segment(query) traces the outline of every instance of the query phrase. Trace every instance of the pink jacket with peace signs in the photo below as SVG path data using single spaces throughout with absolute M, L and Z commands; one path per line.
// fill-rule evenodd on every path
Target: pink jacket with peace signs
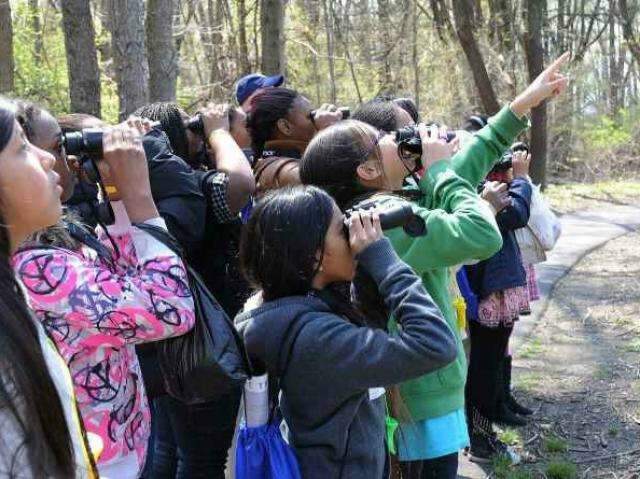
M 131 225 L 122 204 L 114 203 L 116 223 L 108 229 L 119 252 L 102 233 L 99 240 L 111 251 L 113 262 L 102 259 L 89 246 L 76 251 L 44 246 L 20 250 L 14 257 L 14 270 L 27 291 L 29 304 L 56 344 L 72 374 L 76 396 L 86 430 L 98 434 L 102 439 L 105 448 L 97 461 L 101 476 L 122 478 L 137 477 L 143 468 L 150 428 L 150 412 L 134 344 L 154 341 L 183 334 L 192 328 L 194 322 L 193 303 L 183 263 L 171 250 L 141 230 Z M 157 218 L 150 223 L 164 227 L 164 220 Z

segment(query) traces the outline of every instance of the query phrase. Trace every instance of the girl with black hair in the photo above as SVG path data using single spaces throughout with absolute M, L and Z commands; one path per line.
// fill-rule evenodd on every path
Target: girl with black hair
M 400 385 L 401 397 L 412 417 L 402 419 L 397 439 L 399 455 L 405 475 L 410 478 L 455 478 L 457 474 L 458 451 L 469 444 L 469 438 L 464 411 L 464 389 L 467 367 L 452 299 L 449 290 L 451 266 L 490 258 L 502 247 L 502 240 L 492 210 L 476 193 L 476 187 L 527 123 L 525 114 L 529 109 L 558 94 L 566 87 L 567 79 L 558 73 L 559 68 L 569 57 L 565 54 L 537 78 L 522 94 L 489 121 L 489 125 L 482 130 L 460 151 L 454 154 L 457 139 L 450 143 L 438 138 L 442 133 L 436 128 L 419 127 L 422 145 L 421 166 L 416 156 L 405 156 L 394 137 L 361 122 L 351 121 L 336 125 L 320 133 L 309 145 L 300 164 L 300 175 L 303 183 L 322 187 L 332 194 L 343 208 L 362 198 L 376 195 L 379 201 L 394 202 L 399 195 L 413 199 L 414 211 L 425 220 L 428 232 L 427 236 L 411 237 L 401 227 L 385 232 L 395 250 L 422 278 L 424 286 L 437 303 L 457 338 L 458 355 L 454 363 L 438 371 Z M 422 166 L 426 170 L 415 186 L 403 188 L 404 179 L 419 170 Z M 506 446 L 492 435 L 491 445 L 497 453 L 506 453 Z M 451 161 L 441 161 L 451 155 Z
M 250 294 L 250 288 L 239 271 L 238 248 L 242 224 L 238 213 L 247 203 L 254 187 L 253 172 L 238 143 L 243 141 L 236 124 L 242 121 L 244 112 L 234 111 L 232 124 L 228 105 L 210 105 L 199 112 L 204 124 L 204 135 L 184 127 L 190 117 L 174 103 L 154 103 L 141 108 L 136 113 L 151 120 L 159 121 L 170 142 L 170 148 L 179 158 L 159 149 L 157 154 L 150 154 L 152 191 L 160 213 L 167 221 L 170 230 L 181 244 L 190 265 L 201 274 L 207 286 L 230 317 L 235 316 Z M 159 368 L 153 347 L 137 348 L 146 382 L 159 385 L 154 390 L 152 423 L 153 436 L 144 476 L 152 478 L 187 478 L 192 477 L 223 478 L 227 460 L 227 454 L 232 442 L 241 394 L 241 388 L 202 404 L 187 405 L 163 393 Z M 194 188 L 171 192 L 189 182 L 193 180 Z M 181 158 L 193 166 L 187 166 Z
M 92 468 L 76 408 L 71 378 L 64 362 L 40 325 L 31 314 L 25 301 L 22 289 L 16 280 L 10 262 L 10 256 L 27 237 L 36 231 L 56 223 L 61 213 L 60 197 L 63 191 L 59 183 L 61 178 L 54 170 L 55 161 L 52 156 L 28 142 L 16 118 L 14 105 L 0 98 L 0 190 L 2 194 L 0 200 L 0 348 L 2 355 L 0 362 L 0 476 L 6 477 L 43 478 L 77 478 L 96 477 Z
M 295 90 L 280 87 L 266 89 L 256 95 L 251 102 L 251 108 L 247 123 L 256 160 L 254 170 L 257 185 L 256 190 L 258 194 L 288 185 L 296 185 L 300 183 L 297 164 L 307 145 L 317 132 L 333 124 L 342 119 L 342 115 L 334 105 L 323 104 L 319 109 L 314 111 L 309 100 Z
M 358 107 L 352 115 L 352 119 L 361 121 L 373 126 L 379 130 L 389 133 L 394 132 L 403 127 L 417 123 L 413 119 L 408 111 L 391 99 L 381 97 L 366 102 Z
M 103 446 L 96 463 L 101 475 L 126 479 L 138 477 L 144 463 L 149 435 L 150 413 L 134 345 L 186 333 L 194 323 L 193 305 L 182 260 L 165 246 L 131 224 L 146 222 L 166 229 L 151 197 L 147 166 L 139 131 L 124 125 L 103 132 L 103 158 L 97 165 L 115 214 L 115 223 L 91 237 L 98 247 L 79 241 L 69 244 L 56 235 L 52 241 L 43 241 L 40 235 L 22 238 L 12 258 L 14 272 L 25 288 L 27 301 L 55 343 L 71 371 L 79 409 L 87 431 L 99 437 Z M 31 131 L 38 131 L 40 117 L 23 118 Z M 16 207 L 20 214 L 14 221 L 19 225 L 29 219 Z
M 259 292 L 253 307 L 235 318 L 256 371 L 265 370 L 273 377 L 278 377 L 281 391 L 280 408 L 290 430 L 289 441 L 295 450 L 304 479 L 383 477 L 385 464 L 385 405 L 377 390 L 443 366 L 455 358 L 454 336 L 413 271 L 399 259 L 382 233 L 377 213 L 359 213 L 352 215 L 348 223 L 348 237 L 345 231 L 345 218 L 331 197 L 315 187 L 294 187 L 270 193 L 255 208 L 243 236 L 241 257 L 246 275 Z M 366 271 L 373 279 L 386 307 L 402 327 L 395 335 L 367 325 L 369 319 L 330 290 L 333 284 L 353 281 L 357 269 Z

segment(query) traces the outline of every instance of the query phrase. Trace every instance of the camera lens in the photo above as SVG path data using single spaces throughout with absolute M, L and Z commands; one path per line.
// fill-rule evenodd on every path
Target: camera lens
M 70 132 L 65 134 L 63 140 L 64 146 L 67 154 L 74 156 L 81 156 L 85 155 L 95 159 L 102 158 L 103 152 L 103 129 L 93 128 L 91 129 L 84 129 L 79 132 Z

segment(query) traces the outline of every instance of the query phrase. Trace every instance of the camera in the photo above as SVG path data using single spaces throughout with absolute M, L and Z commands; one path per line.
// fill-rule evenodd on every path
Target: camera
M 509 170 L 513 165 L 513 155 L 515 152 L 522 151 L 529 152 L 529 148 L 527 144 L 523 142 L 517 142 L 512 145 L 503 155 L 500 161 L 494 166 L 492 171 L 497 172 L 504 172 Z
M 341 113 L 342 117 L 342 120 L 346 120 L 346 119 L 350 118 L 351 112 L 349 107 L 341 107 L 336 110 Z M 316 115 L 318 110 L 312 110 L 309 115 L 311 120 L 313 121 Z
M 396 131 L 395 140 L 398 146 L 403 152 L 403 153 L 418 156 L 422 156 L 422 141 L 419 132 L 418 127 L 414 125 L 409 125 Z M 455 132 L 449 131 L 443 139 L 445 139 L 447 143 L 452 141 L 456 136 Z M 426 126 L 432 126 L 431 124 Z
M 378 210 L 382 230 L 390 230 L 401 226 L 408 235 L 414 237 L 423 236 L 427 234 L 426 224 L 423 218 L 415 214 L 410 203 L 402 199 L 392 200 L 382 200 L 374 198 L 362 201 L 345 211 L 345 217 L 349 218 L 356 212 L 374 209 Z M 344 228 L 345 235 L 349 238 L 349 228 L 345 223 Z

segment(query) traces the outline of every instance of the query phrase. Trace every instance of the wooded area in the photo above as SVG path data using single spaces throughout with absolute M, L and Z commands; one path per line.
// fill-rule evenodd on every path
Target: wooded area
M 531 135 L 535 180 L 544 181 L 546 171 L 553 180 L 569 172 L 582 178 L 627 174 L 634 169 L 640 141 L 637 131 L 640 75 L 640 0 L 10 0 L 0 0 L 0 91 L 44 103 L 55 112 L 88 112 L 115 122 L 149 101 L 176 99 L 190 110 L 206 100 L 230 100 L 235 81 L 246 72 L 285 73 L 289 85 L 305 93 L 317 104 L 329 101 L 352 107 L 384 92 L 414 97 L 425 119 L 459 126 L 470 113 L 494 113 L 554 58 L 566 50 L 572 52 L 570 92 L 562 101 L 533 111 Z

